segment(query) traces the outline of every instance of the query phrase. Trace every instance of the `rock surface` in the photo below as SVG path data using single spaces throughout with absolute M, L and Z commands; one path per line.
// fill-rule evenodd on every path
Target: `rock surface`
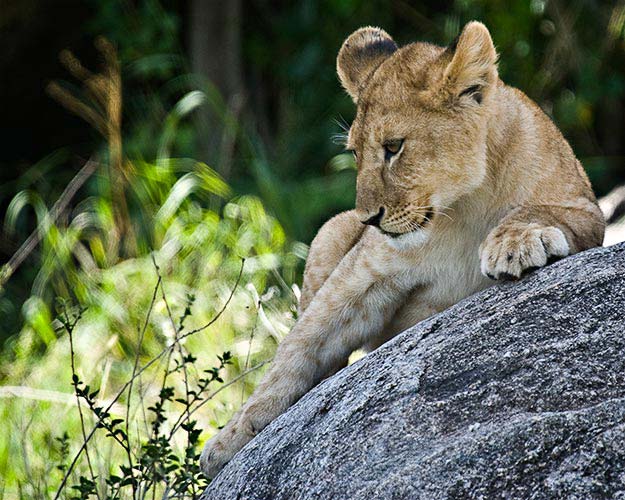
M 625 498 L 625 243 L 608 248 L 595 249 L 563 260 L 539 271 L 516 283 L 500 283 L 415 326 L 356 363 L 321 383 L 249 443 L 224 469 L 206 490 L 203 499 L 379 499 L 500 498 Z

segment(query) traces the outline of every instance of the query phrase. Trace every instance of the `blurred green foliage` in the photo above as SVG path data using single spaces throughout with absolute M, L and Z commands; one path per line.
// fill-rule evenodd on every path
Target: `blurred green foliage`
M 67 432 L 65 460 L 80 450 L 79 416 L 75 411 L 55 413 L 73 403 L 68 383 L 72 378 L 68 337 L 58 317 L 62 310 L 80 311 L 81 319 L 73 331 L 76 372 L 82 381 L 99 391 L 95 402 L 102 406 L 125 385 L 137 366 L 145 366 L 176 339 L 181 328 L 201 331 L 185 339 L 182 349 L 197 355 L 196 372 L 218 353 L 229 351 L 234 355 L 227 371 L 228 381 L 271 356 L 275 345 L 288 331 L 294 320 L 298 287 L 290 288 L 306 254 L 306 246 L 289 241 L 281 225 L 254 195 L 233 196 L 232 190 L 214 170 L 195 159 L 170 157 L 170 143 L 177 135 L 177 128 L 204 100 L 202 92 L 194 91 L 183 96 L 166 116 L 158 144 L 159 156 L 151 160 L 123 158 L 117 168 L 123 167 L 126 185 L 120 198 L 115 198 L 112 184 L 119 179 L 112 171 L 111 137 L 98 156 L 102 157 L 84 195 L 66 216 L 56 221 L 34 189 L 23 189 L 12 199 L 6 214 L 6 231 L 12 231 L 26 206 L 34 207 L 41 235 L 40 258 L 30 297 L 22 305 L 24 323 L 19 334 L 8 340 L 1 358 L 0 416 L 13 431 L 0 438 L 1 498 L 52 498 L 64 472 L 55 468 L 59 461 L 58 438 Z M 132 404 L 133 441 L 137 447 L 150 434 L 140 431 L 148 422 L 145 410 L 157 395 L 159 374 L 172 366 L 159 362 L 143 374 L 133 401 L 121 399 L 118 409 L 111 410 L 115 418 L 124 417 L 123 408 Z M 210 401 L 201 414 L 202 423 L 210 422 L 213 430 L 232 413 L 255 384 L 259 375 L 255 372 Z M 123 455 L 100 435 L 91 445 L 94 450 L 108 449 L 107 454 L 95 454 L 97 476 L 119 475 Z M 70 486 L 90 478 L 84 456 L 70 478 Z M 165 418 L 183 410 L 186 402 L 168 399 Z M 187 371 L 174 373 L 174 387 L 184 393 Z M 154 301 L 157 264 L 160 270 L 163 294 Z M 184 456 L 187 451 L 183 440 L 175 435 L 171 445 Z M 119 224 L 119 204 L 127 204 L 129 219 Z M 89 426 L 97 424 L 93 415 L 88 416 Z M 171 317 L 182 318 L 177 328 Z
M 165 301 L 157 300 L 142 345 L 138 346 L 137 333 L 148 309 L 157 277 L 152 258 L 159 264 L 174 316 L 182 316 L 191 296 L 195 298 L 187 327 L 191 329 L 207 323 L 225 303 L 245 258 L 241 282 L 225 312 L 213 326 L 184 345 L 202 361 L 228 350 L 234 354 L 225 376 L 229 380 L 270 356 L 277 340 L 287 333 L 295 318 L 297 287 L 307 249 L 306 244 L 327 217 L 353 206 L 355 179 L 352 160 L 332 138 L 353 119 L 354 106 L 339 86 L 334 69 L 336 54 L 344 38 L 361 25 L 381 25 L 401 44 L 417 40 L 448 44 L 468 20 L 477 19 L 487 23 L 499 52 L 501 79 L 527 92 L 560 127 L 583 162 L 599 194 L 624 181 L 625 56 L 625 3 L 584 0 L 461 0 L 451 1 L 355 0 L 245 1 L 236 21 L 240 26 L 243 106 L 237 111 L 211 80 L 192 71 L 189 54 L 189 8 L 172 0 L 90 0 L 88 17 L 80 28 L 92 39 L 104 34 L 117 48 L 122 85 L 118 99 L 124 115 L 121 128 L 91 137 L 90 149 L 99 166 L 59 218 L 50 218 L 51 207 L 74 174 L 74 143 L 58 143 L 58 149 L 29 166 L 16 166 L 17 176 L 0 188 L 4 235 L 12 252 L 38 226 L 41 242 L 0 291 L 0 315 L 5 326 L 0 377 L 0 416 L 13 431 L 0 437 L 0 498 L 30 498 L 49 495 L 58 479 L 51 467 L 58 451 L 55 438 L 68 428 L 70 453 L 78 446 L 78 416 L 71 393 L 68 340 L 57 318 L 58 297 L 76 310 L 86 308 L 75 331 L 78 370 L 83 381 L 99 389 L 103 401 L 127 381 L 137 354 L 144 363 L 172 341 Z M 220 394 L 199 419 L 214 428 L 223 423 L 254 386 L 258 372 Z M 232 139 L 228 169 L 222 167 L 223 155 L 207 156 L 201 146 L 204 135 L 216 132 L 201 125 L 198 115 L 207 110 L 214 114 Z M 112 121 L 92 93 L 69 75 L 58 87 Z M 144 382 L 143 398 L 153 396 L 157 368 Z M 121 160 L 115 160 L 115 133 L 123 144 Z M 99 466 L 111 472 L 117 462 L 103 458 Z M 25 6 L 16 1 L 7 16 Z M 96 57 L 90 70 L 102 63 Z

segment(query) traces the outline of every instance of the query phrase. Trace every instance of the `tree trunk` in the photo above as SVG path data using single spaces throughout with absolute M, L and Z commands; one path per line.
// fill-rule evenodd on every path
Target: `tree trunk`
M 212 102 L 202 109 L 198 117 L 199 137 L 198 150 L 201 158 L 227 178 L 229 173 L 236 134 L 232 121 L 237 121 L 243 102 L 243 86 L 241 64 L 241 0 L 191 0 L 189 13 L 190 17 L 190 58 L 193 72 L 205 78 L 219 93 L 223 102 L 223 107 Z

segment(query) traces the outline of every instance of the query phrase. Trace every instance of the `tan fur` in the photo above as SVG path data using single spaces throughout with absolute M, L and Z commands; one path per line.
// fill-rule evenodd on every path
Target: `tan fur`
M 492 283 L 488 278 L 519 278 L 526 270 L 544 265 L 550 260 L 602 244 L 604 221 L 584 171 L 560 132 L 535 104 L 521 92 L 502 83 L 497 76 L 496 53 L 487 29 L 481 23 L 468 23 L 454 47 L 442 48 L 420 42 L 398 49 L 385 31 L 367 27 L 349 36 L 338 55 L 337 67 L 340 80 L 357 105 L 357 115 L 349 133 L 348 148 L 355 151 L 358 167 L 356 209 L 334 217 L 320 231 L 312 244 L 305 272 L 299 321 L 278 349 L 273 366 L 243 408 L 205 448 L 202 457 L 202 469 L 211 477 L 249 440 L 323 378 L 344 366 L 351 351 L 363 347 L 375 348 L 395 334 Z M 401 150 L 388 159 L 383 145 L 402 139 Z M 383 208 L 384 214 L 377 228 L 360 225 Z

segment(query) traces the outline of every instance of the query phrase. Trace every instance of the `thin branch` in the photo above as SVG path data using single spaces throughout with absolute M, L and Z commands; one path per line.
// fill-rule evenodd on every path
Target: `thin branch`
M 227 300 L 221 310 L 217 314 L 214 318 L 204 325 L 194 330 L 190 331 L 185 334 L 180 336 L 179 341 L 185 338 L 195 334 L 208 328 L 214 324 L 225 310 L 228 305 L 233 297 L 234 294 L 242 276 L 245 262 L 245 258 L 241 258 L 241 265 L 237 279 L 235 285 L 232 290 Z
M 161 394 L 166 386 L 167 379 L 170 372 L 169 367 L 171 363 L 171 359 L 175 347 L 177 347 L 180 355 L 182 365 L 185 390 L 185 395 L 188 400 L 189 396 L 188 375 L 184 358 L 184 353 L 181 345 L 179 341 L 179 331 L 175 323 L 164 287 L 162 277 L 160 273 L 160 269 L 153 254 L 152 255 L 152 260 L 156 273 L 159 278 L 160 284 L 161 296 L 166 308 L 167 314 L 174 332 L 174 341 L 172 345 L 172 349 L 169 351 L 165 365 L 165 369 L 161 386 Z M 153 438 L 156 439 L 158 437 L 159 429 L 156 425 L 153 428 Z M 153 498 L 154 498 L 156 491 L 153 487 Z M 153 464 L 149 467 L 155 472 Z M 154 478 L 152 482 L 156 485 L 156 478 Z
M 172 350 L 174 346 L 170 344 L 157 355 L 148 362 L 128 381 L 124 384 L 104 411 L 108 412 L 119 399 L 124 392 L 130 385 L 137 378 L 151 366 Z M 214 324 L 223 313 L 231 301 L 242 277 L 244 267 L 245 259 L 242 258 L 240 270 L 235 283 L 228 298 L 222 307 L 214 317 L 206 324 L 199 328 L 179 337 L 179 340 L 204 330 Z M 98 428 L 96 425 L 87 436 L 68 467 L 60 484 L 55 495 L 54 500 L 58 500 L 80 456 L 87 446 Z M 147 315 L 149 317 L 152 311 L 155 301 L 152 301 L 149 307 Z
M 205 398 L 193 409 L 189 411 L 189 415 L 191 415 L 197 411 L 201 407 L 208 402 L 218 394 L 230 386 L 236 383 L 245 377 L 249 374 L 257 370 L 270 362 L 272 360 L 266 360 L 257 364 L 251 368 L 242 373 L 230 381 L 224 384 L 217 389 L 211 393 Z M 179 419 L 170 432 L 170 437 L 172 436 L 182 423 Z
M 253 342 L 256 330 L 257 330 L 259 318 L 259 310 L 261 306 L 261 302 L 260 297 L 255 305 L 256 305 L 256 314 L 253 327 L 250 334 L 249 342 L 245 361 L 244 370 L 245 371 L 248 369 L 249 365 L 250 356 Z M 243 404 L 243 401 L 245 389 L 245 384 L 241 384 L 241 404 Z
M 133 480 L 131 481 L 133 499 L 137 499 L 137 491 L 134 479 L 132 455 L 130 451 L 131 447 L 129 430 L 130 410 L 131 399 L 134 379 L 137 372 L 142 344 L 149 322 L 149 313 L 146 317 L 143 327 L 140 332 L 132 373 L 128 390 L 126 408 L 125 437 L 127 445 L 127 455 L 130 473 Z M 155 302 L 159 286 L 163 283 L 159 274 L 150 303 L 150 310 Z
M 2 287 L 31 253 L 36 247 L 41 240 L 45 229 L 51 224 L 55 222 L 61 213 L 65 211 L 69 203 L 76 193 L 95 171 L 99 164 L 90 158 L 72 180 L 71 180 L 52 207 L 49 213 L 24 242 L 17 251 L 3 267 L 0 272 L 0 287 Z
M 82 406 L 80 401 L 81 397 L 78 391 L 78 385 L 79 381 L 75 364 L 75 353 L 73 339 L 73 330 L 80 318 L 80 314 L 77 314 L 73 324 L 71 324 L 66 310 L 65 308 L 66 328 L 68 333 L 70 348 L 70 360 L 72 376 L 72 383 L 74 386 L 81 427 L 81 432 L 83 437 L 83 441 L 86 441 L 86 431 L 84 417 L 82 410 Z M 85 449 L 85 454 L 89 471 L 91 476 L 91 480 L 95 483 L 96 479 L 93 469 L 88 449 Z M 100 499 L 99 491 L 95 489 L 96 496 Z

